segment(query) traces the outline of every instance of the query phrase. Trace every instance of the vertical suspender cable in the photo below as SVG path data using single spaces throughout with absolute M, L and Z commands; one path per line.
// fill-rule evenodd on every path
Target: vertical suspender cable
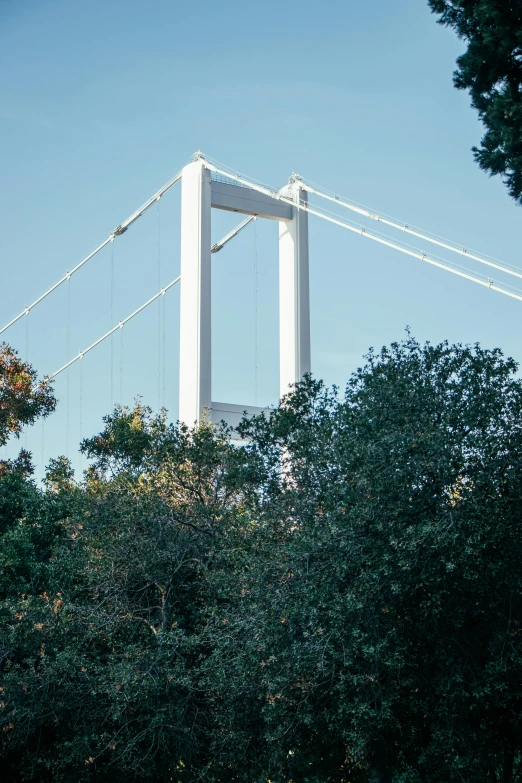
M 29 310 L 27 307 L 25 311 L 26 316 L 25 331 L 25 352 L 26 356 L 25 359 L 27 363 L 29 360 Z
M 50 375 L 46 377 L 51 380 L 64 371 L 77 361 L 78 361 L 103 342 L 109 337 L 144 310 L 151 304 L 180 281 L 181 276 L 178 276 L 133 312 L 115 326 L 78 354 L 66 364 Z
M 83 439 L 83 355 L 80 360 L 80 414 L 79 418 L 80 432 L 80 445 Z M 80 450 L 80 470 L 84 469 L 83 468 L 83 455 Z
M 255 407 L 258 403 L 258 301 L 257 278 L 257 222 L 254 218 L 254 258 L 253 263 L 254 285 L 254 363 Z
M 45 476 L 45 453 L 44 449 L 45 441 L 45 419 L 42 415 L 41 422 L 41 474 L 42 480 Z
M 110 326 L 112 327 L 114 321 L 113 317 L 114 303 L 114 234 L 111 239 L 111 269 L 110 292 Z M 110 370 L 110 405 L 112 410 L 114 403 L 114 343 L 113 338 L 111 335 L 110 352 L 110 361 L 111 365 Z
M 119 380 L 120 384 L 120 392 L 119 396 L 121 406 L 123 403 L 123 324 L 120 327 L 120 376 Z
M 159 298 L 157 306 L 157 374 L 158 378 L 157 383 L 157 407 L 159 411 L 161 403 L 161 298 Z M 161 254 L 160 211 L 160 198 L 158 197 L 156 202 L 157 206 L 157 290 L 160 290 L 161 286 Z
M 29 308 L 26 307 L 25 314 L 26 312 L 25 335 L 25 361 L 29 363 Z M 28 439 L 27 430 L 27 425 L 24 432 L 24 445 L 27 450 L 27 437 Z
M 72 275 L 81 268 L 110 242 L 112 237 L 121 235 L 137 220 L 146 212 L 150 209 L 156 200 L 167 192 L 181 179 L 182 173 L 180 172 L 155 193 L 155 195 L 151 197 L 137 210 L 119 225 L 100 245 L 81 261 L 70 271 L 70 275 Z M 0 328 L 0 334 L 8 329 L 25 315 L 30 310 L 36 306 L 66 281 L 66 276 L 63 276 L 37 299 L 29 305 L 10 321 Z
M 162 309 L 163 331 L 163 360 L 162 358 L 163 366 L 163 380 L 162 407 L 165 408 L 166 406 L 166 306 L 165 293 L 162 297 Z
M 66 385 L 66 456 L 69 457 L 69 446 L 70 424 L 70 374 L 67 372 Z M 66 361 L 69 361 L 70 355 L 70 320 L 71 312 L 70 291 L 71 283 L 69 274 L 67 281 L 67 322 L 66 355 L 67 353 Z

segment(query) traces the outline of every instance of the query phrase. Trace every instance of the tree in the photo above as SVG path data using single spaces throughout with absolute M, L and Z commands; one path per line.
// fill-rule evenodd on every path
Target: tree
M 15 640 L 14 626 L 25 618 L 30 622 L 36 597 L 47 585 L 46 571 L 52 567 L 53 551 L 61 532 L 60 522 L 64 513 L 64 496 L 45 497 L 35 484 L 30 453 L 23 448 L 15 459 L 0 460 L 0 672 L 3 679 L 26 659 L 27 654 L 37 655 L 36 649 L 42 650 L 41 640 L 33 639 L 33 648 L 18 643 L 20 639 Z M 40 416 L 47 416 L 54 410 L 56 403 L 51 384 L 48 380 L 38 381 L 36 372 L 28 363 L 21 361 L 16 352 L 4 343 L 0 345 L 0 445 L 4 445 L 11 436 L 19 437 L 23 427 L 32 424 Z M 20 779 L 19 759 L 13 759 L 9 753 L 3 759 L 3 771 L 12 780 Z M 6 748 L 10 743 L 11 723 L 2 721 L 3 735 Z M 0 708 L 5 708 L 5 701 L 0 699 Z M 5 690 L 1 687 L 0 697 Z
M 56 403 L 51 382 L 47 380 L 38 381 L 36 372 L 31 365 L 20 360 L 16 352 L 3 342 L 0 346 L 0 446 L 5 445 L 10 437 L 14 436 L 18 438 L 24 426 L 32 424 L 40 416 L 46 417 L 55 409 Z M 34 500 L 34 486 L 31 481 L 33 472 L 30 453 L 23 448 L 16 459 L 0 460 L 0 535 L 23 515 L 26 509 Z
M 55 410 L 56 402 L 52 389 L 52 383 L 47 379 L 38 382 L 36 371 L 27 363 L 20 360 L 16 352 L 3 342 L 0 346 L 0 446 L 4 446 L 10 436 L 18 437 L 24 425 L 33 424 L 35 420 L 41 416 L 45 417 Z
M 221 763 L 242 771 L 239 780 L 377 781 L 399 783 L 520 780 L 522 757 L 522 556 L 519 500 L 522 490 L 522 383 L 515 376 L 516 365 L 498 352 L 459 346 L 421 346 L 411 339 L 368 357 L 368 363 L 352 378 L 342 401 L 311 380 L 301 385 L 266 421 L 263 416 L 242 426 L 266 464 L 265 493 L 253 534 L 254 558 L 246 558 L 238 571 L 228 566 L 230 599 L 210 633 L 216 644 L 208 663 L 209 680 L 224 684 L 216 697 L 222 708 L 214 738 Z
M 473 147 L 474 156 L 480 167 L 491 175 L 502 175 L 509 193 L 518 203 L 522 203 L 522 1 L 516 0 L 428 0 L 431 10 L 439 16 L 439 23 L 454 28 L 458 36 L 468 42 L 467 51 L 457 59 L 458 67 L 454 75 L 454 83 L 457 88 L 469 90 L 471 101 L 486 129 L 479 148 Z
M 348 383 L 344 396 L 308 377 L 269 415 L 242 422 L 248 445 L 233 446 L 226 431 L 205 423 L 192 430 L 170 424 L 139 403 L 134 409 L 117 408 L 106 418 L 102 432 L 82 445 L 92 464 L 83 483 L 76 483 L 65 460 L 51 463 L 44 492 L 0 538 L 0 752 L 4 774 L 12 781 L 152 780 L 179 783 L 421 783 L 520 783 L 522 772 L 522 387 L 515 362 L 478 346 L 422 345 L 411 338 L 370 355 Z
M 118 407 L 105 418 L 104 430 L 81 446 L 92 462 L 84 485 L 72 485 L 67 466 L 56 460 L 48 477 L 49 501 L 63 500 L 62 538 L 55 538 L 53 552 L 37 594 L 29 590 L 6 605 L 4 627 L 8 629 L 3 656 L 3 721 L 6 728 L 0 735 L 6 767 L 26 780 L 116 780 L 191 781 L 207 763 L 208 701 L 198 683 L 198 659 L 206 654 L 209 642 L 201 635 L 203 611 L 208 611 L 213 599 L 208 590 L 208 575 L 219 542 L 236 526 L 241 515 L 241 485 L 249 483 L 244 468 L 244 451 L 233 448 L 226 434 L 204 424 L 192 432 L 166 424 L 165 415 L 155 416 L 139 402 L 132 410 Z

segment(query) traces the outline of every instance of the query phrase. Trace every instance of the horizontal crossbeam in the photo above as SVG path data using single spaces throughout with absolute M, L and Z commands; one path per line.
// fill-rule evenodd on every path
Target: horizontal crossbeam
M 292 207 L 269 195 L 260 192 L 254 189 L 235 185 L 213 180 L 211 184 L 211 207 L 268 219 L 287 222 L 291 220 L 293 215 Z
M 226 403 L 211 402 L 211 415 L 212 421 L 216 424 L 223 422 L 233 430 L 231 435 L 233 439 L 240 439 L 237 431 L 237 427 L 243 418 L 248 418 L 268 412 L 269 409 L 256 406 L 249 406 Z

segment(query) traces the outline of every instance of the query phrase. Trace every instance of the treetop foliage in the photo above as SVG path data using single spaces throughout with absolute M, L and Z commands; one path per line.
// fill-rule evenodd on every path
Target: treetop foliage
M 457 59 L 457 69 L 454 75 L 454 84 L 459 89 L 466 89 L 470 93 L 472 105 L 477 111 L 486 129 L 480 147 L 473 147 L 474 156 L 480 167 L 491 175 L 501 175 L 506 183 L 509 193 L 518 203 L 522 203 L 522 0 L 427 0 L 433 12 L 439 15 L 439 22 L 454 29 L 459 37 L 467 42 L 467 51 Z
M 55 410 L 56 404 L 51 382 L 47 379 L 37 382 L 37 372 L 27 363 L 20 360 L 16 352 L 4 343 L 0 343 L 0 446 L 5 445 L 9 437 L 13 436 L 18 437 L 24 425 L 33 424 L 35 420 L 41 416 L 45 417 Z
M 64 457 L 51 461 L 43 490 L 37 489 L 26 471 L 0 477 L 0 751 L 4 774 L 12 781 L 175 781 L 179 783 L 438 783 L 454 781 L 516 783 L 522 773 L 522 516 L 522 386 L 515 362 L 479 346 L 421 345 L 411 337 L 369 355 L 341 393 L 308 376 L 271 413 L 242 422 L 243 445 L 232 444 L 227 431 L 205 422 L 193 430 L 171 424 L 138 401 L 133 409 L 118 407 L 104 419 L 103 432 L 81 444 L 92 465 L 78 482 Z

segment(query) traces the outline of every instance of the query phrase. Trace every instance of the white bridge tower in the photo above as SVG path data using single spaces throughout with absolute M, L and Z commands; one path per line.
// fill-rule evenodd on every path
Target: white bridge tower
M 250 188 L 212 178 L 211 169 L 203 157 L 196 154 L 194 161 L 182 170 L 181 235 L 180 363 L 179 420 L 190 426 L 202 419 L 205 412 L 216 422 L 223 420 L 235 429 L 245 411 L 249 416 L 264 409 L 213 401 L 212 397 L 211 302 L 211 211 L 215 208 L 279 222 L 279 306 L 280 328 L 280 391 L 281 397 L 310 370 L 310 332 L 308 215 L 305 210 L 293 207 L 290 202 L 307 204 L 307 193 L 295 178 L 279 193 L 285 197 L 284 201 Z

